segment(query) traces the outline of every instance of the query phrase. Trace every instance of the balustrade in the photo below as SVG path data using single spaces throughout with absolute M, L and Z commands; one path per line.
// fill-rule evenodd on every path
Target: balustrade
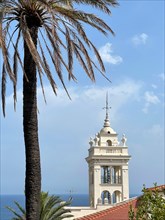
M 128 155 L 128 150 L 127 148 L 119 147 L 92 147 L 94 148 L 90 148 L 89 152 L 89 156 L 96 155 L 122 155 L 120 154 L 124 155 Z

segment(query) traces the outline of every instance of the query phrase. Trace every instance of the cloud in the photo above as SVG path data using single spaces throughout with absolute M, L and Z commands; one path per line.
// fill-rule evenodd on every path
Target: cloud
M 132 43 L 136 46 L 141 45 L 145 45 L 148 39 L 148 35 L 144 33 L 137 35 L 135 35 L 132 39 Z
M 86 113 L 88 120 L 92 120 L 93 117 L 93 123 L 95 123 L 95 118 L 97 118 L 97 111 L 93 110 L 98 108 L 102 109 L 105 104 L 105 95 L 108 90 L 109 97 L 109 103 L 112 107 L 111 114 L 113 119 L 118 113 L 123 105 L 133 100 L 137 100 L 137 96 L 138 98 L 141 86 L 141 83 L 130 79 L 128 79 L 116 85 L 109 87 L 90 86 L 74 87 L 68 87 L 68 91 L 71 97 L 71 101 L 68 97 L 65 91 L 60 87 L 57 92 L 57 96 L 54 95 L 50 86 L 45 87 L 45 93 L 46 97 L 47 105 L 45 105 L 43 97 L 41 88 L 38 88 L 38 108 L 41 116 L 40 121 L 46 124 L 49 123 L 53 130 L 54 125 L 52 122 L 52 117 L 55 118 L 58 114 L 59 116 L 53 121 L 57 121 L 58 126 L 61 126 L 60 122 L 61 118 L 68 123 L 69 123 L 68 117 L 73 118 L 74 121 L 74 115 L 77 115 L 77 108 L 78 110 L 80 117 L 79 122 L 77 120 L 75 116 L 76 121 L 74 125 L 73 121 L 70 126 L 72 127 L 80 126 L 76 123 L 80 123 L 83 125 L 85 123 L 83 119 L 81 121 L 82 115 Z M 100 123 L 102 123 L 103 117 L 102 110 L 99 114 L 100 119 Z M 88 119 L 88 113 L 93 111 L 92 118 L 90 114 Z M 45 117 L 42 116 L 47 114 L 46 120 L 45 122 Z M 62 131 L 62 127 L 58 128 Z M 67 114 L 65 113 L 67 108 Z M 54 111 L 57 113 L 54 115 Z
M 157 96 L 152 92 L 146 91 L 144 95 L 145 104 L 143 109 L 141 110 L 145 113 L 148 113 L 148 109 L 150 105 L 155 105 L 159 103 L 160 103 L 160 99 L 157 97 L 159 96 Z
M 122 63 L 123 61 L 122 57 L 117 55 L 113 55 L 112 44 L 108 43 L 107 42 L 104 46 L 99 49 L 99 53 L 103 61 L 108 63 L 110 64 L 114 64 L 114 65 Z
M 114 85 L 110 87 L 88 86 L 68 87 L 68 91 L 70 95 L 71 101 L 68 97 L 64 89 L 60 88 L 57 91 L 57 97 L 53 92 L 51 86 L 45 86 L 44 88 L 46 99 L 46 104 L 45 104 L 42 92 L 42 90 L 39 86 L 37 90 L 38 98 L 38 109 L 42 117 L 45 111 L 49 111 L 47 118 L 52 117 L 54 110 L 56 110 L 58 114 L 62 115 L 62 111 L 65 111 L 66 107 L 71 113 L 73 111 L 76 115 L 76 109 L 80 109 L 80 113 L 84 107 L 90 109 L 90 112 L 95 106 L 97 109 L 98 103 L 105 105 L 104 101 L 107 90 L 109 94 L 110 105 L 114 104 L 113 105 L 113 114 L 116 114 L 117 111 L 121 109 L 124 104 L 133 100 L 137 100 L 139 96 L 140 90 L 142 86 L 142 83 L 134 80 L 128 79 L 124 79 L 121 83 Z M 11 110 L 11 105 L 13 105 L 13 95 L 9 95 L 6 100 L 6 106 L 9 112 Z M 22 92 L 18 91 L 18 95 L 17 112 L 22 110 Z M 45 120 L 45 118 L 42 119 Z
M 79 111 L 85 107 L 86 109 L 88 108 L 90 113 L 93 108 L 98 107 L 99 102 L 100 108 L 104 107 L 104 101 L 107 90 L 109 94 L 110 105 L 114 104 L 113 105 L 113 114 L 116 114 L 117 111 L 121 109 L 124 104 L 133 100 L 137 100 L 139 96 L 140 90 L 142 86 L 141 82 L 129 79 L 125 79 L 120 83 L 115 85 L 102 87 L 91 85 L 93 86 L 80 86 L 68 87 L 68 91 L 70 95 L 71 101 L 68 97 L 64 89 L 59 87 L 57 91 L 57 97 L 53 92 L 51 86 L 44 86 L 44 90 L 46 98 L 46 104 L 45 104 L 42 92 L 42 90 L 39 86 L 37 90 L 38 98 L 38 108 L 41 118 L 47 111 L 48 113 L 47 118 L 52 117 L 54 110 L 61 115 L 63 111 L 67 108 L 71 115 L 72 110 L 76 115 L 76 109 L 80 109 Z M 6 98 L 6 104 L 7 116 L 13 111 L 13 93 Z M 20 89 L 17 93 L 17 107 L 16 114 L 19 115 L 22 110 L 22 92 Z M 45 120 L 44 116 L 42 120 Z M 51 125 L 51 120 L 50 123 Z
M 145 94 L 145 98 L 146 102 L 150 103 L 151 104 L 157 104 L 161 101 L 159 99 L 155 94 L 154 96 L 153 92 L 146 91 Z

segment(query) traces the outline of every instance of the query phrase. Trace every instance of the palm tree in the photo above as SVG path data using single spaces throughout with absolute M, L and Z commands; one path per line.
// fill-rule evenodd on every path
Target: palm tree
M 60 220 L 66 218 L 72 217 L 74 216 L 70 214 L 70 210 L 63 207 L 69 206 L 71 202 L 71 198 L 67 201 L 62 201 L 60 198 L 60 197 L 52 195 L 50 196 L 45 192 L 41 192 L 41 201 L 40 220 Z M 17 202 L 15 200 L 15 205 L 16 205 L 19 212 L 8 206 L 6 208 L 12 212 L 16 217 L 12 218 L 12 220 L 26 220 L 26 212 L 24 208 Z
M 1 50 L 3 55 L 2 78 L 2 103 L 3 113 L 5 117 L 5 99 L 7 74 L 13 83 L 14 101 L 14 107 L 16 104 L 17 97 L 16 93 L 18 66 L 22 67 L 23 79 L 23 125 L 25 146 L 26 162 L 25 194 L 26 198 L 26 218 L 29 220 L 39 220 L 41 181 L 40 154 L 39 150 L 38 131 L 37 106 L 37 77 L 39 79 L 45 99 L 42 76 L 45 73 L 55 94 L 57 88 L 54 73 L 56 73 L 65 90 L 69 96 L 63 77 L 65 71 L 68 75 L 68 79 L 76 81 L 76 78 L 73 72 L 74 60 L 74 56 L 78 60 L 85 72 L 92 81 L 95 81 L 94 69 L 96 69 L 104 76 L 105 69 L 101 58 L 96 48 L 90 40 L 84 30 L 83 23 L 87 24 L 105 35 L 109 32 L 114 34 L 110 27 L 100 18 L 93 14 L 76 9 L 83 5 L 91 6 L 109 15 L 111 14 L 110 7 L 118 5 L 117 0 L 5 0 L 5 9 L 2 17 L 2 21 L 0 31 L 0 38 Z M 87 49 L 93 49 L 98 62 L 98 66 L 92 60 Z M 23 38 L 24 57 L 20 48 L 22 40 Z M 13 60 L 9 59 L 9 52 L 13 52 L 12 56 Z M 66 59 L 62 55 L 66 52 Z M 3 4 L 0 7 L 4 9 Z M 47 50 L 47 55 L 44 54 Z M 51 62 L 51 67 L 49 61 Z
M 2 20 L 5 8 L 4 1 L 5 0 L 0 0 L 0 32 L 2 32 Z M 1 37 L 0 39 L 0 49 L 1 47 Z

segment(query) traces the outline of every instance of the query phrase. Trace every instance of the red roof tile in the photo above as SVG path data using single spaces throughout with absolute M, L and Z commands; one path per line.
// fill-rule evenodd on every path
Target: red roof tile
M 130 200 L 121 204 L 119 204 L 115 206 L 102 211 L 97 212 L 93 214 L 88 215 L 83 217 L 78 218 L 75 220 L 127 220 L 129 219 L 128 214 L 130 208 L 130 204 L 136 210 L 137 205 L 138 201 L 138 198 L 136 198 L 131 200 Z
M 150 190 L 155 191 L 156 190 L 161 191 L 165 189 L 165 185 L 159 185 L 161 186 L 156 186 L 151 188 L 147 188 L 147 190 Z

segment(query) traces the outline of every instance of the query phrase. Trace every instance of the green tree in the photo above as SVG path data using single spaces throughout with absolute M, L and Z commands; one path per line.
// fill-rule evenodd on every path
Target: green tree
M 0 33 L 0 38 L 1 50 L 3 55 L 2 78 L 2 103 L 3 113 L 5 117 L 5 100 L 7 75 L 13 84 L 14 100 L 14 106 L 16 105 L 17 95 L 16 96 L 17 84 L 18 65 L 22 69 L 23 81 L 23 124 L 26 160 L 25 194 L 26 200 L 26 218 L 29 220 L 39 220 L 41 181 L 40 154 L 39 148 L 38 131 L 37 104 L 37 79 L 39 79 L 45 99 L 42 75 L 46 75 L 55 94 L 57 88 L 54 73 L 56 73 L 58 78 L 69 96 L 64 79 L 64 72 L 68 74 L 68 79 L 76 81 L 76 78 L 73 72 L 74 56 L 78 60 L 84 71 L 91 80 L 95 81 L 94 69 L 97 69 L 100 73 L 104 75 L 105 69 L 101 58 L 96 48 L 88 37 L 84 29 L 83 24 L 87 24 L 105 35 L 109 32 L 114 34 L 110 27 L 100 18 L 92 13 L 88 13 L 77 9 L 84 5 L 91 6 L 109 15 L 111 14 L 110 7 L 118 5 L 117 0 L 29 0 L 5 0 L 5 9 L 3 4 L 0 5 L 2 18 Z M 98 62 L 98 65 L 91 59 L 88 50 L 93 49 Z M 66 60 L 63 55 L 64 51 L 66 54 Z
M 138 206 L 136 212 L 131 205 L 129 212 L 129 220 L 164 220 L 165 218 L 165 199 L 159 193 L 155 185 L 155 189 L 149 190 L 151 189 L 147 189 L 144 187 L 142 191 L 143 193 L 143 195 L 139 198 L 138 202 Z
M 74 216 L 70 214 L 70 210 L 65 208 L 63 208 L 71 204 L 71 200 L 70 198 L 68 201 L 62 201 L 60 198 L 60 197 L 52 195 L 50 196 L 45 192 L 41 192 L 41 204 L 40 215 L 39 219 L 42 220 L 60 220 L 66 218 L 68 218 Z M 7 207 L 7 209 L 11 211 L 15 216 L 12 220 L 26 220 L 26 212 L 24 208 L 17 202 L 14 202 L 17 207 L 19 211 L 19 212 L 10 207 Z

